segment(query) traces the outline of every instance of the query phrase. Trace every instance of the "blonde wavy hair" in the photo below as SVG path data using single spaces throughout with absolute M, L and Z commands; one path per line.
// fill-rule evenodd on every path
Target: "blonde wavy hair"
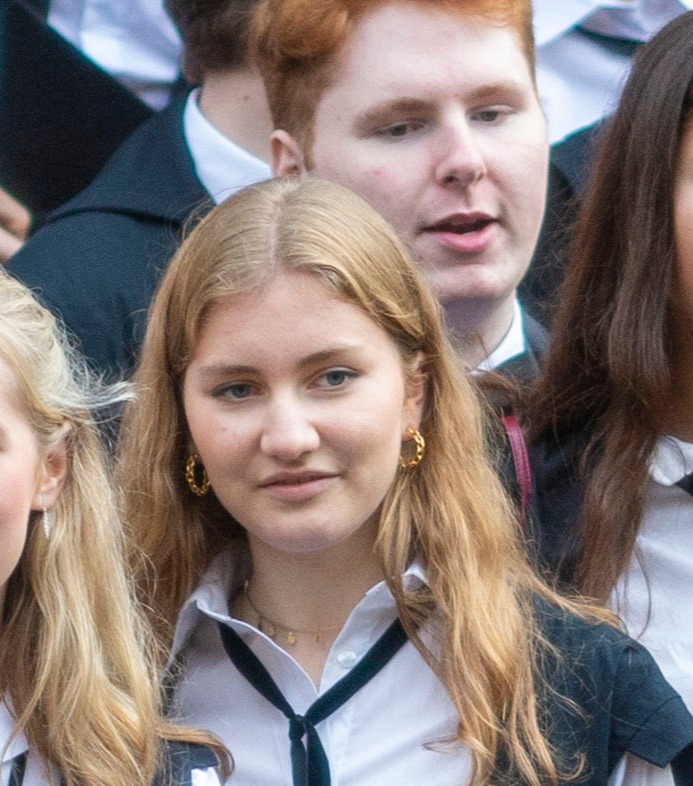
M 47 456 L 65 439 L 69 463 L 63 488 L 51 511 L 52 525 L 49 539 L 38 522 L 41 512 L 33 512 L 20 562 L 8 580 L 0 636 L 0 694 L 8 697 L 16 717 L 15 734 L 22 731 L 50 774 L 53 769 L 67 786 L 148 786 L 161 763 L 161 738 L 208 742 L 208 736 L 178 729 L 160 721 L 159 700 L 151 631 L 135 602 L 133 589 L 125 574 L 123 533 L 105 455 L 91 412 L 116 405 L 129 395 L 125 385 L 89 395 L 86 369 L 68 344 L 51 313 L 38 304 L 27 288 L 0 269 L 0 357 L 8 364 L 16 380 L 20 406 L 27 415 L 42 454 Z
M 471 747 L 475 765 L 474 786 L 490 783 L 498 760 L 504 758 L 533 786 L 557 782 L 563 771 L 547 739 L 537 700 L 538 662 L 551 654 L 533 618 L 537 596 L 561 604 L 528 568 L 518 526 L 485 450 L 483 417 L 476 396 L 461 370 L 441 325 L 439 307 L 393 230 L 366 202 L 342 186 L 310 178 L 270 181 L 244 190 L 211 212 L 188 237 L 171 263 L 152 308 L 137 377 L 138 399 L 126 408 L 119 465 L 129 523 L 149 562 L 140 577 L 142 596 L 158 622 L 162 642 L 169 644 L 179 610 L 217 550 L 231 547 L 242 530 L 212 494 L 197 499 L 188 490 L 183 474 L 189 439 L 181 393 L 183 377 L 209 310 L 219 299 L 259 289 L 283 269 L 305 271 L 317 276 L 347 301 L 355 303 L 396 342 L 408 374 L 424 373 L 427 391 L 421 427 L 427 446 L 425 461 L 413 472 L 399 472 L 383 503 L 376 549 L 407 633 L 444 683 L 459 712 L 458 739 Z M 400 578 L 416 554 L 424 558 L 430 588 L 412 593 L 405 589 Z M 441 623 L 438 655 L 427 650 L 416 631 L 434 610 Z M 417 353 L 425 357 L 423 368 L 417 368 Z

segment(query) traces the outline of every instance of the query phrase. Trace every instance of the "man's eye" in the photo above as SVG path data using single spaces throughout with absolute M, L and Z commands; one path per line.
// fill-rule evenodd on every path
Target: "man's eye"
M 381 129 L 378 133 L 381 136 L 392 138 L 401 138 L 421 129 L 424 125 L 420 122 L 408 121 L 395 123 Z
M 488 109 L 480 110 L 474 113 L 474 118 L 483 123 L 493 124 L 497 122 L 507 115 L 508 112 L 500 108 L 490 108 Z

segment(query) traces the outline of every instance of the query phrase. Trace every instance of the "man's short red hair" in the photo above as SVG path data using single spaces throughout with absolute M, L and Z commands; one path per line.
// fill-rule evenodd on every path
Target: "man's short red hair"
M 312 148 L 313 121 L 317 105 L 332 76 L 334 60 L 344 45 L 356 21 L 377 7 L 393 0 L 261 0 L 258 5 L 251 30 L 251 44 L 252 55 L 262 74 L 275 127 L 284 129 L 296 139 L 306 153 Z M 428 5 L 451 12 L 485 19 L 516 31 L 532 71 L 534 75 L 534 47 L 531 0 L 398 0 Z

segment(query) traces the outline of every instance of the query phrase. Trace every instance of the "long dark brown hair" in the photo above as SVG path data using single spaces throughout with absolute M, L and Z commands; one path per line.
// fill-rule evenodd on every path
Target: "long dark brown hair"
M 552 436 L 560 442 L 580 431 L 590 434 L 580 468 L 586 487 L 580 522 L 584 539 L 574 578 L 575 585 L 586 594 L 604 601 L 631 557 L 644 506 L 650 456 L 661 429 L 662 406 L 670 399 L 673 363 L 669 322 L 669 302 L 675 259 L 673 205 L 677 160 L 682 134 L 693 113 L 693 12 L 677 17 L 638 52 L 616 113 L 605 129 L 580 216 L 573 253 L 553 329 L 552 344 L 538 392 L 529 406 L 532 437 Z

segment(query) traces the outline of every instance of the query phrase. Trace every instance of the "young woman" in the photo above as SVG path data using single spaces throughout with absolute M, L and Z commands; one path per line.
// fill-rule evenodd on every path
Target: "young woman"
M 675 19 L 639 52 L 619 106 L 605 133 L 582 213 L 571 266 L 552 336 L 552 347 L 530 419 L 536 442 L 532 449 L 537 484 L 536 513 L 543 559 L 563 582 L 609 605 L 623 618 L 628 631 L 650 649 L 669 680 L 693 709 L 693 487 L 690 476 L 693 466 L 693 12 Z
M 175 729 L 159 720 L 156 682 L 148 653 L 147 628 L 137 613 L 122 565 L 121 529 L 91 409 L 98 404 L 114 403 L 124 392 L 113 389 L 103 401 L 91 400 L 78 380 L 69 350 L 49 313 L 36 302 L 27 289 L 0 270 L 0 783 L 4 786 L 41 786 L 63 783 L 67 786 L 148 786 L 158 771 L 159 783 L 213 784 L 219 781 L 213 769 L 216 759 L 206 747 L 184 745 L 182 740 L 207 741 L 209 736 Z M 170 740 L 162 750 L 161 738 Z
M 173 709 L 184 719 L 210 728 L 232 747 L 237 784 L 384 784 L 563 784 L 579 771 L 586 784 L 672 784 L 669 761 L 693 739 L 691 720 L 644 650 L 593 615 L 557 600 L 528 569 L 515 522 L 484 452 L 480 410 L 444 336 L 434 300 L 390 227 L 364 201 L 337 185 L 307 179 L 269 182 L 242 192 L 212 212 L 191 234 L 173 261 L 154 304 L 137 379 L 141 396 L 126 412 L 120 461 L 128 516 L 150 561 L 141 585 L 146 603 L 160 623 L 161 638 L 172 650 Z

